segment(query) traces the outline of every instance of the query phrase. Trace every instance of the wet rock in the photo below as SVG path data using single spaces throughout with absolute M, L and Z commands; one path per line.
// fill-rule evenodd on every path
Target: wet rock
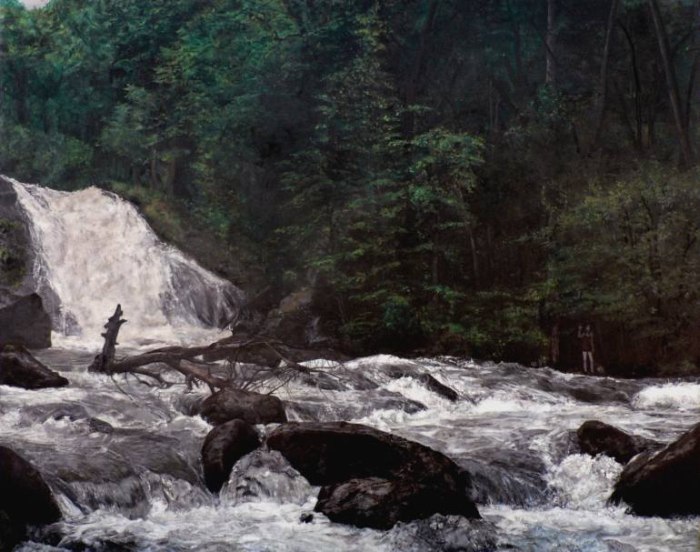
M 240 459 L 233 467 L 227 486 L 222 489 L 221 494 L 222 499 L 236 504 L 251 501 L 259 502 L 264 501 L 290 504 L 305 505 L 317 492 L 301 474 L 291 466 L 287 459 L 278 452 L 259 448 Z
M 274 430 L 267 438 L 267 447 L 281 452 L 299 472 L 313 484 L 327 486 L 319 496 L 321 511 L 341 522 L 373 527 L 388 527 L 401 520 L 427 516 L 437 512 L 457 513 L 469 517 L 480 517 L 476 507 L 469 497 L 471 486 L 470 475 L 441 453 L 419 444 L 366 426 L 341 422 L 285 424 Z M 387 521 L 380 521 L 383 515 Z
M 5 292 L 0 291 L 0 345 L 5 344 L 19 345 L 35 349 L 39 349 L 51 347 L 51 331 L 52 327 L 51 318 L 44 308 L 41 297 L 35 293 L 23 296 L 18 296 Z
M 436 394 L 437 394 L 450 401 L 454 402 L 458 400 L 459 396 L 455 390 L 443 384 L 429 374 L 422 374 L 416 379 L 429 390 Z
M 700 446 L 700 423 L 684 434 L 677 440 L 656 453 L 644 453 L 636 458 L 626 466 L 616 484 L 610 501 L 616 504 L 624 501 L 635 514 L 646 516 L 659 516 L 664 517 L 694 515 L 700 514 Z
M 305 512 L 300 515 L 300 522 L 308 524 L 313 522 L 314 518 L 313 514 L 309 512 Z
M 291 418 L 297 421 L 335 421 L 362 418 L 370 415 L 377 410 L 397 410 L 411 414 L 426 410 L 426 406 L 419 402 L 408 399 L 399 394 L 384 390 L 379 390 L 360 399 L 336 402 L 327 397 L 320 398 L 310 397 L 301 400 L 284 402 L 286 410 Z
M 108 434 L 114 433 L 115 429 L 112 425 L 98 418 L 90 417 L 88 420 L 88 426 L 91 432 L 103 433 Z
M 4 288 L 8 292 L 23 294 L 33 291 L 31 263 L 32 259 L 31 236 L 24 212 L 19 205 L 17 195 L 11 182 L 0 175 L 0 254 L 0 289 Z
M 347 390 L 349 387 L 342 382 L 339 378 L 333 375 L 318 371 L 307 374 L 303 374 L 299 379 L 299 382 L 307 386 L 329 391 L 340 391 Z
M 252 425 L 274 423 L 282 423 L 288 420 L 281 400 L 274 396 L 234 389 L 224 389 L 215 393 L 202 402 L 199 413 L 206 421 L 214 425 L 219 425 L 235 419 L 240 419 Z
M 506 543 L 501 543 L 497 537 L 497 529 L 494 524 L 483 520 L 469 519 L 459 516 L 448 516 L 436 514 L 428 518 L 411 522 L 397 524 L 388 535 L 392 550 L 396 552 L 494 552 L 498 550 L 520 550 Z
M 43 404 L 33 405 L 22 408 L 21 413 L 22 420 L 27 420 L 28 425 L 38 422 L 43 423 L 50 419 L 59 420 L 64 419 L 75 421 L 89 418 L 90 416 L 86 409 L 82 405 L 70 403 L 65 404 L 57 403 Z
M 577 401 L 594 404 L 629 404 L 632 396 L 641 388 L 638 382 L 613 380 L 602 378 L 592 380 L 587 377 L 577 377 L 570 379 L 563 379 L 549 369 L 543 369 L 534 374 L 536 382 L 541 389 L 548 392 L 568 395 Z
M 471 474 L 474 491 L 472 497 L 478 504 L 505 504 L 528 507 L 545 503 L 548 486 L 545 476 L 547 469 L 540 456 L 524 447 L 515 449 L 503 448 L 479 449 L 479 459 L 469 457 L 455 459 L 461 467 L 465 469 Z
M 380 477 L 389 479 L 412 474 L 423 481 L 434 478 L 437 483 L 448 481 L 449 485 L 456 489 L 465 483 L 464 474 L 454 462 L 442 454 L 423 445 L 362 425 L 343 422 L 286 423 L 274 430 L 267 438 L 269 448 L 280 451 L 312 484 L 319 485 L 333 484 L 355 478 Z
M 382 368 L 385 374 L 391 378 L 396 379 L 406 377 L 414 379 L 430 391 L 439 395 L 448 400 L 453 402 L 459 399 L 459 395 L 455 390 L 440 382 L 433 376 L 427 373 L 422 373 L 414 366 L 407 364 L 397 364 L 395 365 L 387 365 Z
M 419 376 L 419 371 L 414 365 L 406 363 L 400 363 L 398 364 L 387 364 L 381 365 L 381 371 L 385 373 L 389 378 L 396 379 L 407 377 L 416 378 Z
M 50 490 L 39 472 L 27 461 L 7 447 L 0 446 L 0 550 L 10 550 L 23 539 L 28 528 L 34 526 L 41 526 L 56 522 L 61 518 L 61 514 Z
M 443 488 L 408 478 L 389 480 L 377 477 L 353 479 L 345 482 L 322 487 L 315 510 L 324 514 L 332 521 L 362 527 L 369 527 L 379 529 L 389 529 L 398 522 L 426 518 L 436 513 L 460 515 L 470 518 L 479 518 L 476 507 L 460 493 L 446 492 Z
M 598 421 L 586 421 L 576 432 L 579 447 L 582 452 L 593 456 L 604 454 L 615 459 L 619 463 L 625 464 L 638 454 L 647 450 L 662 446 L 655 441 L 632 435 L 605 423 Z
M 236 419 L 217 426 L 207 435 L 202 448 L 202 462 L 205 480 L 208 489 L 213 492 L 218 492 L 227 481 L 234 465 L 240 458 L 256 449 L 260 446 L 260 441 L 257 433 L 254 428 L 242 420 Z
M 38 389 L 50 387 L 62 387 L 68 385 L 69 381 L 34 358 L 24 347 L 11 346 L 7 345 L 0 352 L 0 385 L 6 385 L 30 389 Z

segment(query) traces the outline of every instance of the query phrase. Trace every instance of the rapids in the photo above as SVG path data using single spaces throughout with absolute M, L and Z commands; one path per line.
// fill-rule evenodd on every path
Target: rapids
M 189 413 L 193 403 L 205 395 L 204 389 L 186 393 L 182 385 L 163 389 L 146 386 L 133 377 L 114 379 L 85 371 L 97 348 L 104 318 L 121 302 L 129 321 L 120 335 L 120 354 L 159 342 L 170 343 L 216 338 L 221 334 L 212 328 L 232 315 L 243 297 L 240 291 L 158 240 L 135 208 L 117 197 L 95 188 L 69 193 L 14 182 L 19 201 L 29 221 L 34 249 L 34 280 L 54 319 L 57 347 L 36 353 L 38 358 L 70 379 L 71 386 L 34 392 L 0 385 L 0 444 L 9 446 L 36 465 L 56 494 L 65 520 L 18 548 L 25 552 L 80 550 L 111 551 L 195 551 L 298 552 L 486 550 L 597 552 L 684 552 L 698 549 L 698 519 L 637 518 L 605 503 L 623 466 L 604 456 L 593 458 L 576 453 L 571 434 L 586 420 L 597 419 L 642 436 L 669 442 L 697 422 L 700 411 L 700 381 L 630 381 L 562 374 L 551 370 L 450 358 L 407 360 L 389 356 L 364 357 L 342 365 L 319 361 L 312 364 L 327 369 L 326 386 L 294 381 L 277 390 L 291 420 L 353 421 L 404 436 L 445 453 L 473 474 L 476 499 L 485 521 L 470 523 L 442 516 L 400 525 L 386 532 L 332 524 L 320 513 L 304 524 L 299 517 L 313 510 L 317 491 L 278 454 L 260 450 L 240 460 L 219 497 L 212 496 L 203 485 L 199 454 L 210 425 Z M 395 365 L 430 374 L 460 394 L 452 403 L 409 377 L 391 378 Z
M 410 360 L 378 355 L 327 368 L 346 388 L 335 392 L 295 382 L 278 391 L 292 420 L 351 420 L 395 433 L 441 450 L 474 474 L 480 510 L 500 550 L 545 551 L 696 551 L 698 519 L 672 520 L 635 517 L 605 503 L 622 466 L 606 456 L 593 458 L 576 453 L 570 435 L 584 420 L 599 419 L 635 433 L 664 441 L 672 440 L 697 421 L 698 407 L 685 399 L 699 387 L 696 382 L 627 381 L 561 374 L 550 370 L 446 358 Z M 62 371 L 73 385 L 59 390 L 28 391 L 0 386 L 0 444 L 10 445 L 37 465 L 59 497 L 66 519 L 59 528 L 66 535 L 57 547 L 26 543 L 20 550 L 228 550 L 257 551 L 478 550 L 479 532 L 472 528 L 459 534 L 462 548 L 435 544 L 435 538 L 424 538 L 426 521 L 401 524 L 386 532 L 335 525 L 317 513 L 309 524 L 299 522 L 300 515 L 313 509 L 316 491 L 276 453 L 257 452 L 239 461 L 220 497 L 212 497 L 202 485 L 198 455 L 209 426 L 201 418 L 187 416 L 188 405 L 205 391 L 183 394 L 183 388 L 155 389 L 133 380 L 112 382 L 109 377 L 85 372 L 90 355 L 82 351 L 55 349 L 39 353 L 39 358 Z M 459 402 L 451 403 L 408 378 L 389 379 L 385 367 L 399 363 L 426 370 L 461 394 Z M 358 373 L 379 385 L 376 389 L 355 390 Z M 430 520 L 437 535 L 448 530 L 454 520 Z M 427 407 L 415 412 L 416 401 Z M 95 423 L 96 418 L 112 427 Z

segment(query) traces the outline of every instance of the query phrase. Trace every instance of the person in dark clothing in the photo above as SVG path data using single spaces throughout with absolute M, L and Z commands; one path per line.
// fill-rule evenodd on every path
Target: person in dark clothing
M 594 361 L 593 357 L 595 348 L 594 343 L 594 335 L 590 325 L 586 325 L 585 330 L 582 325 L 579 325 L 578 330 L 578 337 L 581 343 L 583 370 L 584 373 L 594 373 Z

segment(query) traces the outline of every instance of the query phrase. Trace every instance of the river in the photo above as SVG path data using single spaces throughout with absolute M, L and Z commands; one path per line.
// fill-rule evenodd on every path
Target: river
M 595 458 L 578 454 L 572 434 L 585 420 L 601 420 L 638 435 L 669 442 L 696 423 L 700 412 L 700 381 L 625 380 L 564 374 L 551 370 L 454 358 L 403 359 L 386 355 L 358 359 L 341 366 L 326 362 L 312 363 L 330 373 L 337 387 L 294 381 L 276 390 L 291 420 L 352 421 L 400 435 L 443 452 L 473 474 L 476 499 L 485 521 L 476 523 L 441 516 L 380 531 L 334 524 L 318 513 L 309 524 L 299 518 L 313 509 L 318 491 L 274 453 L 262 451 L 240 460 L 219 497 L 209 493 L 203 484 L 199 456 L 202 443 L 211 426 L 191 414 L 192 406 L 207 393 L 199 388 L 187 393 L 180 384 L 164 389 L 148 386 L 136 379 L 87 373 L 86 368 L 99 347 L 99 328 L 117 302 L 122 303 L 128 319 L 120 352 L 133 352 L 155 344 L 219 338 L 222 331 L 210 328 L 234 314 L 242 293 L 157 240 L 133 206 L 96 188 L 71 194 L 15 183 L 19 200 L 30 221 L 35 254 L 34 277 L 58 328 L 54 348 L 36 352 L 38 358 L 71 380 L 67 388 L 30 391 L 0 385 L 0 441 L 33 462 L 44 475 L 56 496 L 65 518 L 51 533 L 55 536 L 19 546 L 22 551 L 87 550 L 106 551 L 390 551 L 487 550 L 613 552 L 697 551 L 699 519 L 670 520 L 629 516 L 623 506 L 609 506 L 606 501 L 623 466 L 603 455 Z M 453 403 L 423 386 L 415 377 L 390 377 L 396 365 L 417 373 L 427 372 L 460 395 Z

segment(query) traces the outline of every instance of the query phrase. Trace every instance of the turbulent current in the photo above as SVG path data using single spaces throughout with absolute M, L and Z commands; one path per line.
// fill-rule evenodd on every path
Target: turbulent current
M 299 518 L 313 509 L 318 492 L 279 455 L 262 449 L 239 460 L 219 497 L 207 492 L 202 480 L 200 450 L 210 425 L 190 412 L 205 390 L 185 391 L 183 385 L 162 389 L 147 386 L 137 380 L 87 373 L 106 316 L 121 302 L 129 320 L 119 341 L 140 349 L 153 340 L 167 343 L 200 339 L 234 312 L 242 295 L 236 288 L 200 268 L 177 251 L 160 243 L 134 208 L 117 197 L 94 188 L 71 194 L 15 183 L 18 198 L 29 219 L 35 252 L 35 280 L 55 319 L 58 346 L 35 354 L 70 380 L 68 388 L 29 391 L 0 385 L 0 444 L 11 447 L 39 468 L 56 495 L 65 519 L 36 540 L 19 545 L 22 551 L 94 550 L 99 551 L 266 551 L 307 552 L 382 551 L 407 552 L 511 550 L 522 551 L 638 552 L 696 551 L 699 519 L 638 518 L 606 503 L 622 466 L 607 456 L 590 457 L 579 454 L 571 434 L 586 420 L 597 419 L 642 436 L 669 442 L 696 423 L 700 414 L 700 382 L 630 381 L 562 374 L 551 370 L 450 358 L 406 360 L 386 355 L 359 359 L 341 366 L 318 361 L 314 365 L 327 371 L 325 378 L 294 381 L 276 390 L 292 420 L 354 421 L 406 437 L 445 453 L 473 475 L 475 498 L 485 521 L 472 525 L 458 518 L 439 516 L 396 526 L 387 532 L 335 524 L 317 512 L 309 524 Z M 427 372 L 460 395 L 453 403 L 427 388 L 415 377 L 394 377 L 398 374 Z
M 201 392 L 183 394 L 182 388 L 151 389 L 133 380 L 113 382 L 108 377 L 85 372 L 88 353 L 54 349 L 39 354 L 41 359 L 64 372 L 72 386 L 57 390 L 27 391 L 0 386 L 0 443 L 11 446 L 38 466 L 59 498 L 65 517 L 62 542 L 56 547 L 27 543 L 20 550 L 277 551 L 433 551 L 442 550 L 601 551 L 696 551 L 698 519 L 673 520 L 635 517 L 605 503 L 622 466 L 606 456 L 593 458 L 576 453 L 570 434 L 587 419 L 601 419 L 637 434 L 669 442 L 696 422 L 700 411 L 700 383 L 631 382 L 569 375 L 514 365 L 483 364 L 449 358 L 408 361 L 387 356 L 364 358 L 330 369 L 345 389 L 332 391 L 297 382 L 278 391 L 292 420 L 351 420 L 404 436 L 444 452 L 473 473 L 480 511 L 496 538 L 496 548 L 478 548 L 473 534 L 456 532 L 449 519 L 401 524 L 386 532 L 332 524 L 319 513 L 310 524 L 300 522 L 301 513 L 312 511 L 318 490 L 270 453 L 256 453 L 239 461 L 220 497 L 209 495 L 201 480 L 199 452 L 209 424 L 186 414 Z M 398 364 L 427 371 L 460 393 L 458 402 L 449 402 L 411 378 L 390 379 L 387 369 Z

